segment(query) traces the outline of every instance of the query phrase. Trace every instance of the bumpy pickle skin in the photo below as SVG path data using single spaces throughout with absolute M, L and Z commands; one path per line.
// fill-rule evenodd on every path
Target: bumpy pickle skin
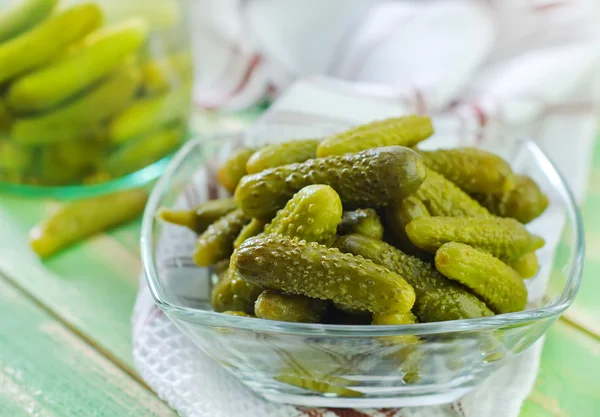
M 406 227 L 406 232 L 412 243 L 418 247 L 431 253 L 435 253 L 439 247 L 448 242 L 458 242 L 470 245 L 476 248 L 490 253 L 503 261 L 512 262 L 529 252 L 540 248 L 544 243 L 540 237 L 530 234 L 524 226 L 514 219 L 489 216 L 490 217 L 421 217 L 413 220 Z
M 451 182 L 438 173 L 430 169 L 427 169 L 427 175 L 425 180 L 422 185 L 415 194 L 416 198 L 423 202 L 431 216 L 469 216 L 473 217 L 486 216 L 490 215 L 489 211 L 483 207 L 466 193 Z
M 405 199 L 388 206 L 385 210 L 385 217 L 387 225 L 395 243 L 400 249 L 409 254 L 421 258 L 425 257 L 425 253 L 414 245 L 407 236 L 405 229 L 406 225 L 416 218 L 426 216 L 430 216 L 429 212 L 424 204 L 413 195 Z
M 316 151 L 321 139 L 304 139 L 302 140 L 294 140 L 278 144 L 274 144 L 268 145 L 260 149 L 250 157 L 246 165 L 247 174 L 254 174 L 262 171 L 266 169 L 290 164 L 303 162 L 307 160 L 316 158 Z
M 138 217 L 144 209 L 148 195 L 144 190 L 134 189 L 99 197 L 76 201 L 65 205 L 55 213 L 32 229 L 29 235 L 31 247 L 40 257 L 45 258 L 78 241 L 112 227 L 125 223 Z
M 432 151 L 420 151 L 419 153 L 423 159 L 426 166 L 440 174 L 467 193 L 480 192 L 502 192 L 512 189 L 515 184 L 514 174 L 508 163 L 498 156 L 480 149 L 472 148 L 457 148 Z
M 311 185 L 303 188 L 295 194 L 277 214 L 273 220 L 264 227 L 264 234 L 278 234 L 291 237 L 295 237 L 310 242 L 317 242 L 323 244 L 330 240 L 336 233 L 336 229 L 342 218 L 342 205 L 339 195 L 330 187 L 326 185 Z
M 527 291 L 522 279 L 516 271 L 490 254 L 461 243 L 450 242 L 443 245 L 436 251 L 435 264 L 438 271 L 447 277 L 461 283 L 469 288 L 486 302 L 492 311 L 498 314 L 520 311 L 525 308 L 527 301 Z
M 28 71 L 46 64 L 66 49 L 70 45 L 99 27 L 102 22 L 102 13 L 98 5 L 89 3 L 74 6 L 45 20 L 40 24 L 0 45 L 0 84 Z
M 359 126 L 344 132 L 329 137 L 323 140 L 319 145 L 317 149 L 317 156 L 318 158 L 334 155 L 342 155 L 348 153 L 353 153 L 374 148 L 390 146 L 401 146 L 412 147 L 433 134 L 433 126 L 429 117 L 413 115 L 382 120 Z
M 234 242 L 234 249 L 236 249 L 246 240 L 259 234 L 263 231 L 265 224 L 263 221 L 256 219 L 252 219 L 241 231 Z
M 534 180 L 527 176 L 521 175 L 515 176 L 515 186 L 512 190 L 501 193 L 476 193 L 472 195 L 481 205 L 485 207 L 492 213 L 502 217 L 509 217 L 514 218 L 525 225 L 539 216 L 545 211 L 549 204 L 548 197 L 541 190 Z
M 255 303 L 255 313 L 256 317 L 270 320 L 290 322 L 313 323 L 319 322 L 325 313 L 329 304 L 327 301 L 307 297 L 299 295 L 286 294 L 271 290 L 265 290 L 260 294 Z
M 415 300 L 414 290 L 402 277 L 364 258 L 342 253 L 334 248 L 328 248 L 313 242 L 308 242 L 278 235 L 250 238 L 236 250 L 232 258 L 231 266 L 245 281 L 279 291 L 332 301 L 355 308 L 368 310 L 372 312 L 408 312 L 412 307 Z
M 538 259 L 535 252 L 529 252 L 510 264 L 510 267 L 517 271 L 522 278 L 526 279 L 534 277 L 537 273 L 539 269 L 539 264 Z
M 194 260 L 197 265 L 206 267 L 216 263 L 221 260 L 226 258 L 232 254 L 233 250 L 233 243 L 245 225 L 250 222 L 250 218 L 238 209 L 227 214 L 208 227 L 197 239 L 193 256 Z
M 162 220 L 174 224 L 184 226 L 197 233 L 202 233 L 213 223 L 230 212 L 234 211 L 237 207 L 233 198 L 223 198 L 225 199 L 210 200 L 202 203 L 191 210 L 173 210 L 161 208 L 158 213 L 158 217 Z
M 236 311 L 240 311 L 249 314 L 254 314 L 254 305 L 257 298 L 263 290 L 262 287 L 249 283 L 241 279 L 231 268 L 227 268 L 222 277 L 212 288 L 211 297 L 211 304 L 215 312 Z
M 345 208 L 349 210 L 364 207 L 383 207 L 413 193 L 420 187 L 426 176 L 426 170 L 421 159 L 413 150 L 404 147 L 392 146 L 364 151 L 359 153 L 308 160 L 304 162 L 268 169 L 256 174 L 244 176 L 235 192 L 235 198 L 239 207 L 252 217 L 261 218 L 270 218 L 298 191 L 307 185 L 316 184 L 329 185 L 338 193 Z
M 251 148 L 239 148 L 234 151 L 218 170 L 217 177 L 218 182 L 230 193 L 234 193 L 241 178 L 246 175 L 246 164 L 249 158 L 254 154 L 255 150 Z
M 384 242 L 359 235 L 347 235 L 339 238 L 335 245 L 343 252 L 349 253 L 369 259 L 375 263 L 389 268 L 403 277 L 413 286 L 416 294 L 416 300 L 413 311 L 421 322 L 430 322 L 465 319 L 489 316 L 494 314 L 484 303 L 459 284 L 448 279 L 435 270 L 432 265 L 415 257 L 407 255 L 400 250 Z
M 384 229 L 380 217 L 374 209 L 359 209 L 352 211 L 345 211 L 342 216 L 341 222 L 338 227 L 338 234 L 342 235 L 347 234 L 359 234 L 381 240 L 384 234 Z

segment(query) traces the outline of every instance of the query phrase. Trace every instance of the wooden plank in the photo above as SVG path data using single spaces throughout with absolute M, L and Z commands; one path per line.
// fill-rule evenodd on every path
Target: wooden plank
M 0 280 L 0 354 L 0 416 L 15 417 L 27 416 L 46 417 L 128 417 L 132 416 L 175 417 L 174 413 L 152 393 L 133 379 L 41 309 L 20 292 L 4 281 Z
M 559 320 L 548 332 L 542 355 L 541 368 L 534 389 L 522 408 L 521 417 L 600 417 L 600 341 Z

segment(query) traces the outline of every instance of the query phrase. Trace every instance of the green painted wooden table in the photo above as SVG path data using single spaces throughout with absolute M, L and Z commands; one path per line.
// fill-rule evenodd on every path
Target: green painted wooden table
M 138 252 L 139 221 L 97 237 L 64 252 L 42 264 L 28 249 L 26 238 L 28 230 L 56 206 L 54 202 L 0 195 L 0 417 L 84 417 L 175 416 L 174 412 L 158 399 L 136 374 L 132 364 L 130 316 L 135 298 L 140 263 Z M 600 141 L 596 145 L 591 184 L 583 209 L 586 227 L 588 248 L 583 284 L 575 305 L 549 330 L 543 352 L 541 367 L 534 389 L 522 409 L 521 417 L 600 417 L 600 300 L 600 217 L 596 214 L 600 209 Z M 243 126 L 253 115 L 248 113 L 244 118 L 198 115 L 193 124 L 199 132 L 230 130 Z

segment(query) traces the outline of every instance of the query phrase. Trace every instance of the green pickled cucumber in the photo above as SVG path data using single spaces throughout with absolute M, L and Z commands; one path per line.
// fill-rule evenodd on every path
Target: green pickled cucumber
M 76 140 L 45 147 L 40 150 L 40 159 L 39 166 L 41 183 L 45 185 L 65 185 L 78 182 L 85 176 L 90 174 L 100 163 L 105 154 L 105 148 L 104 144 L 88 140 Z
M 171 88 L 175 88 L 190 81 L 193 76 L 193 72 L 192 57 L 190 51 L 183 51 L 155 60 L 147 62 L 142 68 L 142 84 L 145 92 L 149 94 L 155 94 L 164 92 Z
M 109 125 L 109 136 L 112 143 L 119 144 L 152 132 L 161 127 L 167 124 L 178 122 L 182 122 L 186 118 L 190 108 L 191 89 L 189 84 L 185 84 L 180 87 L 154 97 L 148 98 L 142 98 L 136 101 L 130 106 L 113 118 Z
M 148 196 L 146 191 L 139 189 L 134 189 L 99 197 L 81 200 L 66 204 L 48 218 L 33 228 L 29 234 L 31 247 L 40 257 L 45 258 L 82 239 L 118 225 L 131 221 L 141 214 L 145 206 Z
M 423 202 L 431 216 L 469 216 L 473 217 L 484 216 L 488 216 L 491 214 L 476 201 L 450 181 L 431 169 L 427 169 L 427 176 L 423 184 L 415 194 L 416 198 Z
M 22 173 L 27 170 L 33 158 L 33 154 L 32 150 L 24 148 L 11 141 L 0 141 L 0 172 Z
M 254 305 L 256 300 L 263 290 L 260 286 L 249 283 L 241 279 L 231 268 L 227 268 L 221 280 L 212 288 L 211 297 L 211 304 L 215 312 L 236 311 L 240 311 L 249 314 L 254 314 Z
M 222 165 L 217 172 L 217 180 L 225 189 L 231 193 L 234 193 L 237 186 L 242 177 L 246 174 L 246 164 L 250 157 L 254 154 L 255 149 L 242 147 L 234 151 Z
M 407 255 L 400 250 L 384 242 L 374 239 L 359 235 L 341 236 L 335 245 L 343 252 L 361 256 L 394 271 L 406 279 L 408 283 L 412 285 L 416 294 L 416 300 L 413 312 L 421 322 L 430 322 L 465 319 L 492 316 L 493 312 L 488 309 L 484 303 L 459 284 L 448 279 L 435 270 L 430 263 L 421 260 L 415 257 Z
M 529 252 L 511 263 L 509 264 L 514 270 L 518 272 L 521 277 L 525 279 L 530 278 L 536 275 L 539 269 L 539 264 L 538 259 L 535 252 Z
M 413 195 L 403 200 L 388 206 L 385 211 L 386 222 L 391 233 L 395 244 L 402 250 L 407 253 L 421 258 L 424 256 L 422 251 L 413 244 L 408 237 L 405 230 L 406 226 L 415 218 L 426 216 L 430 216 L 429 212 L 424 204 Z
M 251 156 L 246 165 L 247 174 L 254 174 L 262 171 L 266 169 L 290 164 L 303 162 L 307 160 L 316 158 L 316 151 L 321 139 L 307 139 L 303 140 L 294 140 L 278 144 L 267 145 L 259 150 Z
M 382 207 L 410 195 L 418 189 L 425 178 L 426 170 L 420 157 L 413 150 L 403 147 L 394 146 L 367 150 L 359 153 L 308 160 L 304 162 L 268 169 L 261 172 L 243 177 L 236 190 L 235 197 L 239 207 L 252 216 L 258 218 L 267 218 L 274 215 L 297 191 L 310 184 L 323 184 L 331 186 L 339 195 L 346 209 L 354 209 L 362 207 Z
M 103 29 L 89 35 L 69 53 L 60 59 L 41 69 L 33 72 L 17 80 L 10 88 L 8 94 L 8 101 L 11 108 L 19 112 L 41 111 L 51 108 L 65 101 L 108 75 L 121 65 L 128 56 L 138 50 L 148 37 L 148 24 L 140 18 L 132 18 L 117 25 Z
M 296 237 L 302 240 L 324 244 L 335 235 L 336 229 L 342 218 L 342 205 L 339 195 L 330 187 L 326 185 L 309 185 L 297 192 L 288 202 L 283 209 L 279 211 L 275 217 L 264 229 L 264 234 L 279 234 L 290 237 Z
M 340 385 L 340 381 L 343 384 L 353 383 L 355 381 L 346 380 L 328 375 L 319 375 L 318 379 L 314 377 L 302 375 L 298 375 L 298 371 L 290 370 L 288 374 L 278 375 L 272 378 L 277 381 L 312 391 L 325 394 L 333 394 L 338 397 L 361 397 L 365 395 L 361 392 Z
M 238 209 L 227 214 L 208 227 L 197 239 L 193 256 L 195 263 L 199 266 L 209 266 L 217 262 L 230 256 L 233 251 L 233 243 L 245 225 L 250 222 L 250 218 L 242 211 Z
M 22 0 L 13 7 L 0 15 L 0 43 L 4 42 L 34 27 L 48 17 L 58 2 L 58 0 Z
M 344 211 L 341 221 L 338 227 L 338 232 L 340 235 L 347 234 L 360 234 L 377 239 L 382 239 L 384 234 L 384 229 L 380 218 L 374 209 L 359 209 L 352 211 Z
M 318 323 L 325 313 L 328 306 L 328 302 L 323 300 L 311 298 L 300 295 L 285 294 L 272 290 L 267 289 L 260 294 L 255 303 L 255 313 L 256 317 L 264 319 L 289 322 Z
M 234 248 L 238 248 L 243 242 L 249 238 L 253 237 L 263 232 L 265 225 L 263 221 L 256 219 L 252 219 L 241 231 L 234 242 Z
M 250 238 L 238 248 L 232 256 L 231 265 L 245 281 L 279 291 L 342 303 L 348 306 L 373 312 L 408 312 L 415 302 L 414 290 L 399 275 L 360 257 L 342 253 L 334 248 L 328 248 L 313 242 L 308 242 L 279 235 Z
M 476 248 L 490 253 L 500 259 L 509 262 L 514 261 L 530 251 L 538 249 L 544 245 L 543 239 L 535 235 L 530 234 L 524 226 L 513 218 L 487 217 L 421 217 L 413 220 L 406 227 L 406 232 L 412 243 L 421 249 L 434 253 L 446 242 L 458 242 L 470 245 Z
M 71 44 L 99 27 L 102 20 L 102 15 L 100 9 L 96 4 L 88 3 L 74 6 L 63 12 L 47 19 L 32 29 L 1 44 L 0 45 L 0 84 L 30 70 L 39 67 L 52 59 L 59 53 L 63 51 Z
M 197 233 L 202 233 L 212 224 L 227 214 L 235 210 L 237 207 L 233 198 L 223 198 L 225 199 L 210 200 L 202 203 L 191 210 L 173 210 L 162 208 L 158 213 L 158 217 L 162 220 L 171 223 L 187 227 L 191 230 Z
M 420 151 L 419 153 L 423 159 L 426 166 L 440 174 L 467 193 L 480 192 L 502 192 L 512 189 L 515 184 L 514 174 L 509 164 L 497 155 L 475 148 L 456 148 L 431 151 Z
M 226 311 L 222 313 L 225 314 L 236 316 L 245 317 L 255 318 L 255 316 L 251 314 L 246 313 L 242 311 Z
M 406 313 L 401 313 L 373 314 L 373 318 L 372 325 L 393 325 L 410 324 L 414 324 L 418 322 L 416 317 L 411 311 Z
M 129 142 L 109 153 L 103 167 L 108 174 L 114 177 L 119 177 L 137 171 L 170 154 L 175 151 L 182 142 L 185 132 L 184 127 L 180 125 L 174 125 L 162 128 L 152 133 Z
M 369 149 L 390 146 L 401 146 L 412 147 L 433 134 L 433 126 L 429 117 L 412 115 L 407 116 L 382 120 L 359 126 L 344 132 L 329 137 L 323 140 L 319 145 L 317 149 L 317 155 L 319 158 L 333 155 L 340 155 L 348 153 L 353 153 Z
M 99 124 L 105 121 L 126 107 L 133 97 L 140 83 L 140 71 L 132 60 L 130 60 L 99 85 L 83 96 L 55 111 L 34 117 L 16 119 L 12 127 L 11 135 L 17 142 L 33 145 L 38 145 L 80 139 L 98 129 Z
M 473 194 L 473 197 L 478 201 L 492 213 L 502 217 L 509 217 L 514 218 L 524 224 L 528 223 L 542 214 L 549 205 L 549 201 L 547 197 L 540 189 L 533 179 L 527 176 L 521 175 L 517 175 L 515 179 L 515 186 L 512 190 L 501 193 L 481 193 Z
M 441 246 L 437 251 L 435 257 L 435 264 L 438 271 L 447 277 L 463 284 L 484 300 L 491 310 L 498 314 L 509 313 L 523 310 L 527 302 L 527 291 L 522 279 L 516 271 L 490 254 L 476 249 L 463 243 L 449 242 Z
M 0 130 L 9 130 L 13 122 L 13 117 L 12 113 L 6 104 L 5 101 L 0 99 Z

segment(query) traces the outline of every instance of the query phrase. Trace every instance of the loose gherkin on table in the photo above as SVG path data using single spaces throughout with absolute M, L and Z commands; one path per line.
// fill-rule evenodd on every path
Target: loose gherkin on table
M 473 147 L 430 151 L 418 150 L 418 144 L 434 133 L 430 118 L 422 116 L 407 116 L 377 121 L 327 137 L 300 139 L 254 148 L 239 148 L 219 167 L 217 180 L 233 197 L 204 203 L 189 211 L 161 210 L 160 219 L 193 230 L 199 234 L 194 258 L 199 266 L 218 266 L 222 276 L 212 290 L 213 310 L 255 319 L 326 324 L 398 325 L 478 318 L 520 311 L 526 307 L 527 292 L 523 279 L 534 277 L 538 269 L 536 251 L 544 245 L 543 239 L 529 232 L 524 225 L 543 213 L 549 201 L 532 178 L 513 172 L 509 164 L 497 155 Z M 399 337 L 397 343 L 410 345 L 420 340 Z

